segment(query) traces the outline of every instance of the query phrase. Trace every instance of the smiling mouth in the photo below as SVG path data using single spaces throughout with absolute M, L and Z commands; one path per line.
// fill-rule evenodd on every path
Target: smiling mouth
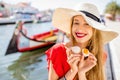
M 88 34 L 82 33 L 76 33 L 76 35 L 78 38 L 82 38 L 86 36 Z

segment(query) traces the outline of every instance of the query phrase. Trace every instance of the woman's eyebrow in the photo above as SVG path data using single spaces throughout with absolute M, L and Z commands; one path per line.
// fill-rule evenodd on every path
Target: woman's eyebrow
M 74 19 L 74 21 L 80 21 L 78 19 Z
M 87 23 L 85 19 L 84 21 L 86 23 Z

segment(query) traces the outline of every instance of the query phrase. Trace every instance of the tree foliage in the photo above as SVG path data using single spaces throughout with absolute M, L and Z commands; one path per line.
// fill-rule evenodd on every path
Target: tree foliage
M 120 6 L 114 1 L 109 3 L 108 3 L 107 7 L 106 5 L 105 13 L 116 14 L 118 14 L 119 13 L 120 15 L 119 11 L 120 13 Z
M 108 3 L 105 10 L 105 13 L 111 14 L 112 18 L 111 16 L 111 20 L 115 20 L 116 15 L 120 15 L 120 6 L 114 1 L 109 3 Z

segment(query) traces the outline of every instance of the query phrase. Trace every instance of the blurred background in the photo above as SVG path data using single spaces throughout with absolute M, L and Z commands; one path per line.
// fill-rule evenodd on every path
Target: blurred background
M 102 23 L 106 25 L 107 27 L 112 29 L 120 33 L 120 0 L 0 0 L 0 71 L 0 80 L 47 80 L 48 73 L 47 68 L 47 63 L 46 58 L 45 51 L 55 44 L 61 42 L 65 40 L 65 35 L 53 26 L 51 22 L 54 9 L 60 7 L 66 8 L 70 8 L 74 9 L 75 7 L 78 3 L 89 2 L 94 4 L 98 7 L 101 17 L 101 19 Z M 119 80 L 120 78 L 120 69 L 119 71 L 120 63 L 119 55 L 120 52 L 118 48 L 120 47 L 119 40 L 120 42 L 120 36 L 108 44 L 105 45 L 105 48 L 108 54 L 105 71 L 106 71 L 106 79 L 109 80 Z

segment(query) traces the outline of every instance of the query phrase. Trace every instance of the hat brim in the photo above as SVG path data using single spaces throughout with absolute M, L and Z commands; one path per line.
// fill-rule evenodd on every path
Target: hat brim
M 53 14 L 52 23 L 54 26 L 55 27 L 61 30 L 66 33 L 70 34 L 71 25 L 72 21 L 72 18 L 77 15 L 82 15 L 89 25 L 96 29 L 100 30 L 103 38 L 103 42 L 106 43 L 107 43 L 113 39 L 118 36 L 118 33 L 113 31 L 109 29 L 104 25 L 86 16 L 84 13 L 76 11 L 71 9 L 61 8 L 57 8 L 54 12 Z

